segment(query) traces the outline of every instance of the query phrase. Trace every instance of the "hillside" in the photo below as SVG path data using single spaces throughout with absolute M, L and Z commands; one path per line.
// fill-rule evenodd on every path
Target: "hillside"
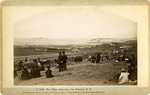
M 73 86 L 80 85 L 84 86 L 91 85 L 95 86 L 110 85 L 118 85 L 116 81 L 119 79 L 116 79 L 116 74 L 120 73 L 122 68 L 127 68 L 128 64 L 126 63 L 121 63 L 123 62 L 118 63 L 112 62 L 102 62 L 99 64 L 88 62 L 85 62 L 81 63 L 73 63 L 67 66 L 68 67 L 68 71 L 58 72 L 58 68 L 51 68 L 51 69 L 53 72 L 54 77 L 52 78 L 46 78 L 45 73 L 45 71 L 43 71 L 41 72 L 42 76 L 38 78 L 33 78 L 28 80 L 22 81 L 17 78 L 19 77 L 15 77 L 14 81 L 14 85 L 19 86 L 33 86 L 31 85 L 38 86 L 60 86 L 58 85 L 64 86 L 69 85 L 67 86 L 75 85 Z

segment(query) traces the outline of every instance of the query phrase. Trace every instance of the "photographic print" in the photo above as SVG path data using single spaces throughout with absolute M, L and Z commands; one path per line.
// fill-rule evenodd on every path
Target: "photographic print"
M 149 18 L 150 12 L 149 1 L 145 0 L 93 0 L 68 0 L 63 1 L 57 0 L 24 0 L 22 1 L 18 0 L 13 2 L 8 0 L 1 3 L 1 14 L 2 22 L 1 20 L 2 27 L 0 27 L 2 32 L 1 37 L 2 46 L 1 47 L 1 70 L 1 92 L 5 95 L 15 95 L 34 94 L 45 95 L 49 94 L 58 95 L 83 94 L 94 95 L 98 94 L 109 95 L 148 95 L 150 90 L 149 71 L 150 64 L 149 63 Z
M 59 85 L 66 86 L 78 86 L 76 85 L 84 86 L 88 85 L 93 86 L 122 85 L 137 85 L 138 81 L 137 76 L 137 37 L 137 22 L 110 11 L 106 10 L 101 6 L 86 6 L 80 7 L 74 6 L 56 7 L 51 7 L 44 11 L 33 14 L 29 16 L 22 16 L 23 19 L 18 20 L 13 23 L 14 51 L 14 85 L 17 86 L 55 86 Z

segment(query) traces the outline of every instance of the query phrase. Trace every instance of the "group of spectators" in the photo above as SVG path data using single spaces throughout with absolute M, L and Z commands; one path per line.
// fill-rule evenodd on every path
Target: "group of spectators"
M 49 78 L 54 77 L 52 74 L 52 70 L 50 70 L 50 63 L 47 67 L 47 68 L 46 72 L 45 70 L 45 68 L 43 64 L 45 62 L 40 61 L 39 57 L 38 59 L 34 59 L 33 62 L 29 61 L 29 59 L 25 59 L 24 63 L 23 61 L 21 61 L 16 65 L 18 66 L 14 68 L 14 76 L 17 76 L 18 75 L 21 80 L 33 78 L 40 77 L 41 75 L 41 71 L 44 71 L 45 71 L 45 72 L 46 77 Z M 58 60 L 59 68 L 59 72 L 64 71 L 68 70 L 67 69 L 66 62 L 67 64 L 67 58 L 68 60 L 66 53 L 65 55 L 65 51 L 61 52 L 63 53 L 59 52 Z M 22 64 L 25 63 L 27 64 Z M 17 73 L 18 72 L 20 73 Z
M 34 78 L 42 76 L 41 75 L 41 71 L 43 71 L 43 66 L 42 66 L 38 64 L 37 65 L 37 60 L 36 62 L 34 58 L 33 62 L 28 62 L 28 64 L 26 59 L 25 62 L 21 61 L 16 65 L 18 66 L 14 68 L 14 76 L 19 76 L 19 79 L 24 80 Z M 53 77 L 52 72 L 50 69 L 50 66 L 47 66 L 47 71 L 45 73 L 47 78 Z
M 41 76 L 40 72 L 40 68 L 38 67 L 31 67 L 29 72 L 27 66 L 23 66 L 23 69 L 21 71 L 20 79 L 24 79 L 22 80 L 26 79 L 40 77 Z
M 103 58 L 102 58 L 100 53 L 96 53 L 98 54 L 95 56 L 89 56 L 89 59 L 91 59 L 91 62 L 93 63 L 97 62 L 95 63 L 100 63 L 101 59 L 103 62 Z M 108 59 L 108 57 L 106 55 L 105 57 Z

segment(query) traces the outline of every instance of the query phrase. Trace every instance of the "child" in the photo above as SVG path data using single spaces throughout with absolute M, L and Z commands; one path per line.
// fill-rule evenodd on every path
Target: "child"
M 119 80 L 119 84 L 121 84 L 128 83 L 129 79 L 128 78 L 129 72 L 128 74 L 127 70 L 123 69 L 122 68 L 120 76 L 118 82 Z
M 47 78 L 55 77 L 52 75 L 52 71 L 50 70 L 50 66 L 46 67 L 49 69 L 45 72 Z

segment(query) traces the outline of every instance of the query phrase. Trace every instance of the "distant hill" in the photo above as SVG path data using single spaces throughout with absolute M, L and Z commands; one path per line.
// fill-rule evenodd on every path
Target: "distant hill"
M 29 38 L 27 39 L 15 39 L 14 41 L 14 45 L 93 45 L 102 44 L 114 42 L 124 42 L 132 40 L 137 40 L 135 39 L 137 38 L 133 39 L 128 38 L 130 39 L 115 38 L 103 38 L 87 39 L 75 39 L 77 40 L 73 39 L 58 39 L 42 38 Z
M 136 38 L 94 38 L 96 39 L 92 39 L 91 38 L 90 43 L 100 44 L 103 44 L 108 43 L 117 42 L 117 43 L 129 41 L 136 40 Z

